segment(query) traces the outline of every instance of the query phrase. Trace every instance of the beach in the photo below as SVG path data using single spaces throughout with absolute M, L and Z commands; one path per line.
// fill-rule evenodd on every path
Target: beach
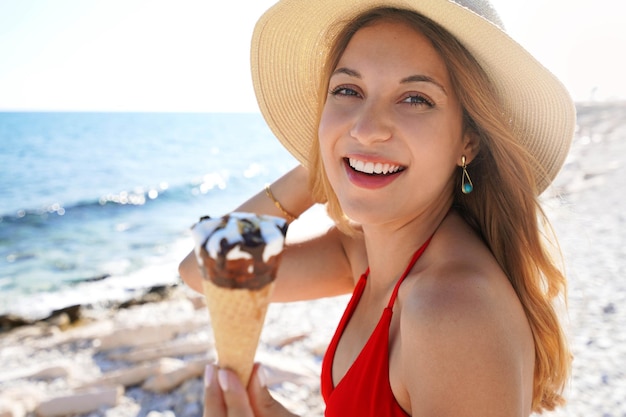
M 131 300 L 85 305 L 57 312 L 49 317 L 19 326 L 7 324 L 0 334 L 0 417 L 47 416 L 63 415 L 120 417 L 141 416 L 200 416 L 202 412 L 202 375 L 205 365 L 215 360 L 209 317 L 203 298 L 179 282 L 173 285 L 156 286 Z M 568 281 L 568 302 L 562 313 L 573 356 L 572 378 L 565 391 L 567 406 L 543 415 L 552 417 L 572 416 L 599 417 L 626 416 L 626 214 L 621 206 L 622 192 L 617 186 L 626 175 L 626 103 L 578 104 L 578 126 L 575 139 L 565 165 L 552 186 L 542 197 L 542 203 L 559 239 Z M 323 402 L 318 388 L 321 359 L 348 300 L 347 296 L 334 298 L 270 306 L 257 357 L 268 371 L 268 383 L 274 395 L 299 416 L 323 416 Z M 312 227 L 325 227 L 326 222 L 318 208 L 294 223 L 294 237 Z M 170 264 L 158 272 L 168 276 L 163 281 L 176 281 L 176 271 Z

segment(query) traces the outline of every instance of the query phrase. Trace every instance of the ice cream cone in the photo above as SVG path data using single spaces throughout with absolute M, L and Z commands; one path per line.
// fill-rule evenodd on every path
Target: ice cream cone
M 248 384 L 253 367 L 255 355 L 272 291 L 275 287 L 273 282 L 258 290 L 223 288 L 205 280 L 203 284 L 215 340 L 219 366 L 233 370 L 238 375 L 244 386 Z
M 193 230 L 196 241 L 196 255 L 203 277 L 203 287 L 209 310 L 215 340 L 219 366 L 236 372 L 243 384 L 247 386 L 253 367 L 255 355 L 273 289 L 279 263 L 281 258 L 286 230 L 286 222 L 282 219 L 269 216 L 258 216 L 247 213 L 233 213 L 220 219 L 205 219 L 194 226 Z

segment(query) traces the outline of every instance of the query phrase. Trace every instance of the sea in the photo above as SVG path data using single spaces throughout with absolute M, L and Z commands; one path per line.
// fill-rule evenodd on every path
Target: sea
M 296 160 L 280 145 L 258 113 L 103 113 L 77 112 L 0 112 L 0 315 L 12 314 L 31 319 L 43 318 L 54 310 L 77 304 L 95 304 L 128 299 L 150 287 L 180 283 L 177 265 L 193 246 L 189 229 L 202 215 L 221 216 L 297 164 Z

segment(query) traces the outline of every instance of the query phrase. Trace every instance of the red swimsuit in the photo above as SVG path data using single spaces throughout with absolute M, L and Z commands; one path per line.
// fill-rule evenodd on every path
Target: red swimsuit
M 330 343 L 322 364 L 321 389 L 326 405 L 325 417 L 347 417 L 351 416 L 368 417 L 398 416 L 403 417 L 409 416 L 399 405 L 393 394 L 389 379 L 389 331 L 393 310 L 393 306 L 400 286 L 416 262 L 429 244 L 430 238 L 416 251 L 407 268 L 396 284 L 388 304 L 384 310 L 381 318 L 359 355 L 340 382 L 335 387 L 332 379 L 332 366 L 338 343 L 347 325 L 359 302 L 367 281 L 368 270 L 360 278 L 354 290 L 352 297 L 340 322 L 333 338 Z

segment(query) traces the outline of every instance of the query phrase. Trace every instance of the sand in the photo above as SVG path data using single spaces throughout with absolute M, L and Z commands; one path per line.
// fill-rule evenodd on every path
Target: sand
M 122 308 L 83 307 L 81 320 L 70 325 L 63 315 L 48 322 L 20 327 L 0 334 L 0 416 L 62 415 L 71 405 L 92 407 L 73 414 L 89 416 L 200 416 L 202 403 L 202 367 L 214 358 L 208 313 L 202 297 L 179 285 L 164 300 Z M 626 178 L 626 104 L 578 105 L 579 126 L 571 152 L 553 187 L 543 197 L 544 206 L 560 239 L 569 283 L 569 305 L 564 320 L 574 356 L 573 374 L 566 393 L 568 404 L 560 410 L 542 414 L 548 416 L 626 416 L 626 214 L 621 206 L 621 181 Z M 292 410 L 302 416 L 323 416 L 323 405 L 319 392 L 319 369 L 323 353 L 348 299 L 343 297 L 306 302 L 272 305 L 269 309 L 257 359 L 267 365 L 272 391 Z

